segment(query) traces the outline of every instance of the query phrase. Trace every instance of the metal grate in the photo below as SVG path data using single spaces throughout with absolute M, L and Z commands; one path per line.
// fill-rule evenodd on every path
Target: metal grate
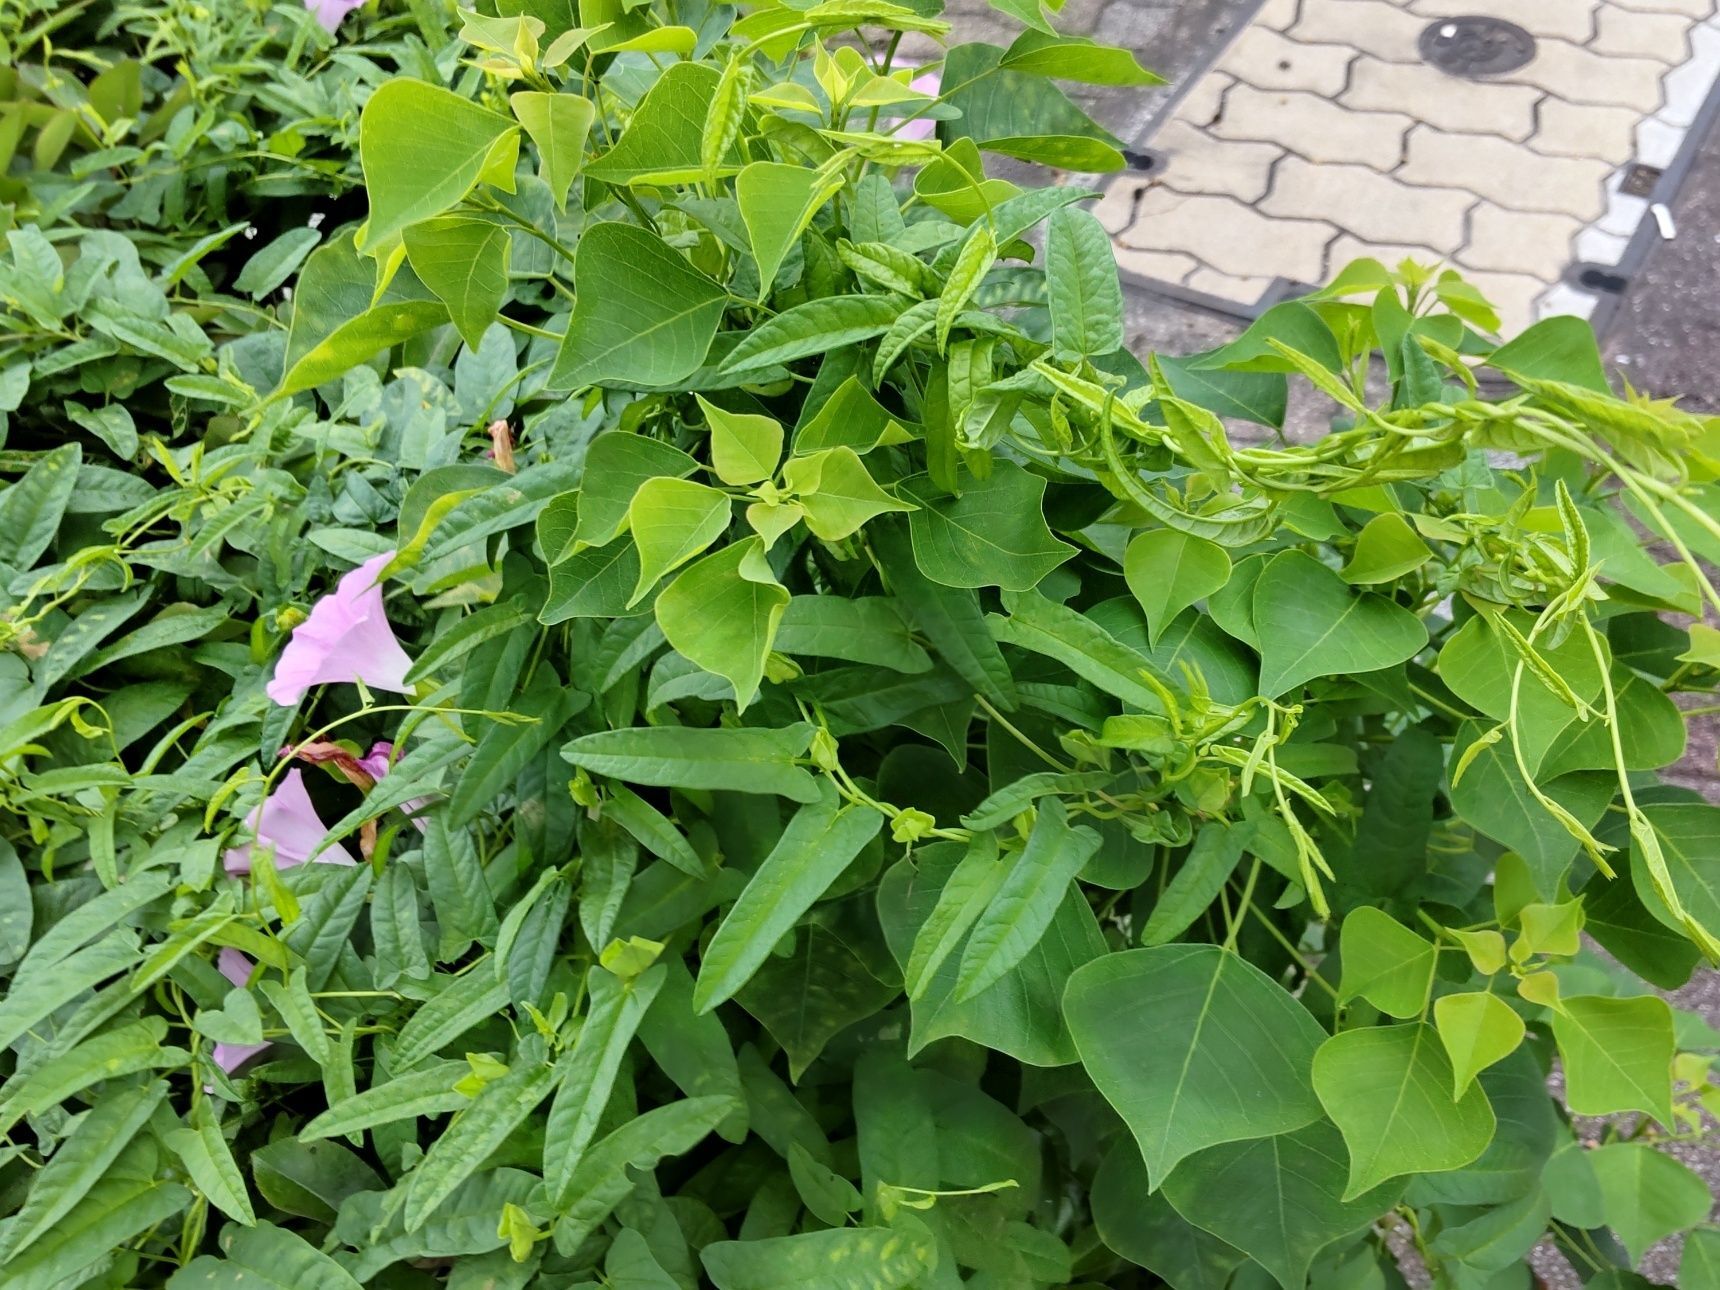
M 1661 168 L 1641 163 L 1633 163 L 1626 171 L 1621 183 L 1620 191 L 1627 195 L 1639 197 L 1648 197 L 1652 195 L 1663 173 Z
M 1536 41 L 1525 29 L 1501 19 L 1478 15 L 1469 15 L 1438 20 L 1424 29 L 1418 41 L 1418 48 L 1423 61 L 1452 76 L 1474 80 L 1482 80 L 1511 72 L 1528 64 L 1536 55 Z

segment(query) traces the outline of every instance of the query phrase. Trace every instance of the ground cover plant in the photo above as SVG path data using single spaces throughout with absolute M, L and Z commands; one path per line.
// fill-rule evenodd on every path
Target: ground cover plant
M 0 1283 L 9 1287 L 697 1287 L 1393 1287 L 1405 1249 L 1446 1287 L 1527 1287 L 1526 1252 L 1549 1236 L 1592 1287 L 1629 1288 L 1646 1247 L 1687 1231 L 1681 1285 L 1720 1285 L 1720 1241 L 1705 1184 L 1662 1146 L 1699 1136 L 1720 1035 L 1658 998 L 1720 952 L 1720 808 L 1663 781 L 1720 678 L 1720 488 L 1715 423 L 1609 387 L 1586 325 L 1557 318 L 1505 340 L 1487 303 L 1454 273 L 1364 261 L 1207 355 L 1131 357 L 1108 241 L 1077 183 L 1029 190 L 985 172 L 996 155 L 1086 174 L 1123 160 L 1059 84 L 1149 84 L 1130 54 L 1055 35 L 1052 14 L 1009 0 L 1024 32 L 1009 48 L 954 42 L 937 69 L 897 65 L 902 37 L 946 37 L 936 1 L 828 0 L 732 9 L 695 0 L 504 0 L 492 12 L 102 3 L 10 10 L 0 132 L 9 220 L 0 268 L 0 983 Z M 1311 443 L 1280 434 L 1292 389 L 1331 414 Z

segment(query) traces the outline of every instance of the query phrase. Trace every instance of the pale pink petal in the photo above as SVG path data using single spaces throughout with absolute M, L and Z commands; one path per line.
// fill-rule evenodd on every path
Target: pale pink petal
M 392 769 L 393 745 L 387 741 L 375 742 L 366 756 L 357 760 L 357 765 L 379 783 Z M 421 833 L 427 831 L 428 824 L 422 815 L 430 804 L 430 798 L 412 798 L 401 803 L 400 809 Z
M 302 623 L 295 627 L 266 688 L 269 699 L 286 707 L 298 702 L 313 685 L 361 681 L 369 688 L 406 693 L 405 677 L 412 664 L 395 637 L 385 615 L 382 591 L 376 580 L 395 553 L 386 551 L 342 576 L 334 591 L 319 600 Z
M 936 122 L 927 118 L 917 118 L 909 121 L 894 131 L 892 137 L 901 140 L 917 141 L 931 139 L 935 133 Z M 941 90 L 941 72 L 933 71 L 914 78 L 910 83 L 910 89 L 936 97 Z
M 331 33 L 335 31 L 346 15 L 356 9 L 361 7 L 365 0 L 305 0 L 306 8 L 310 10 L 322 26 Z
M 265 1042 L 254 1045 L 216 1043 L 211 1058 L 219 1068 L 231 1076 L 241 1065 L 271 1047 L 270 1043 Z M 242 988 L 246 986 L 255 964 L 243 954 L 232 947 L 223 947 L 218 952 L 216 961 L 218 969 L 235 987 Z
M 247 823 L 255 835 L 254 841 L 229 849 L 224 856 L 224 867 L 229 874 L 239 875 L 251 872 L 253 847 L 259 845 L 272 847 L 276 870 L 302 865 L 309 860 L 329 830 L 319 816 L 304 784 L 301 771 L 295 767 L 286 774 L 276 788 L 252 814 Z M 315 855 L 318 862 L 353 866 L 358 862 L 338 843 Z

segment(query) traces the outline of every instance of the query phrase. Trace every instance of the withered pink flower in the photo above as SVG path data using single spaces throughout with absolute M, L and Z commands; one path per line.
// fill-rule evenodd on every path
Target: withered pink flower
M 272 1046 L 268 1041 L 254 1045 L 218 1043 L 214 1047 L 212 1059 L 221 1070 L 231 1075 L 243 1064 Z M 254 964 L 243 953 L 229 947 L 219 949 L 216 962 L 218 969 L 235 987 L 243 988 L 247 986 Z
M 295 767 L 286 774 L 275 789 L 252 814 L 247 823 L 255 835 L 254 841 L 229 849 L 222 860 L 228 874 L 241 875 L 251 872 L 253 847 L 260 845 L 272 848 L 276 870 L 293 867 L 308 861 L 329 832 L 319 816 L 304 784 L 301 771 Z M 354 865 L 358 862 L 338 843 L 316 854 L 315 859 L 322 863 Z
M 369 688 L 405 693 L 405 676 L 413 664 L 398 642 L 386 618 L 378 576 L 395 555 L 392 551 L 379 554 L 343 576 L 332 593 L 324 596 L 312 608 L 306 620 L 295 627 L 266 688 L 269 699 L 286 707 L 298 702 L 311 687 L 318 684 L 362 681 Z
M 312 12 L 321 26 L 331 33 L 336 30 L 346 15 L 356 9 L 361 8 L 365 0 L 305 0 L 306 8 Z
M 392 767 L 394 751 L 392 743 L 387 741 L 376 741 L 366 756 L 357 760 L 357 765 L 375 781 L 379 781 L 387 775 Z M 427 831 L 428 825 L 422 814 L 430 804 L 430 798 L 412 798 L 400 803 L 400 811 L 422 832 Z

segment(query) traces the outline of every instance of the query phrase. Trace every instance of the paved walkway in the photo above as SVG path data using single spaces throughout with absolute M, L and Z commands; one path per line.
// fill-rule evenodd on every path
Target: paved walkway
M 1509 332 L 1550 313 L 1591 314 L 1601 296 L 1574 284 L 1581 272 L 1629 262 L 1632 239 L 1645 227 L 1660 170 L 1673 165 L 1720 69 L 1720 23 L 1713 0 L 1265 0 L 1151 134 L 1131 141 L 1160 155 L 1152 173 L 1114 178 L 1097 212 L 1113 235 L 1124 272 L 1139 280 L 1215 299 L 1244 312 L 1270 299 L 1285 283 L 1319 285 L 1357 255 L 1450 262 L 1496 300 Z M 1533 57 L 1516 69 L 1477 81 L 1450 75 L 1423 59 L 1424 35 L 1460 15 L 1487 15 L 1515 23 L 1533 38 Z

